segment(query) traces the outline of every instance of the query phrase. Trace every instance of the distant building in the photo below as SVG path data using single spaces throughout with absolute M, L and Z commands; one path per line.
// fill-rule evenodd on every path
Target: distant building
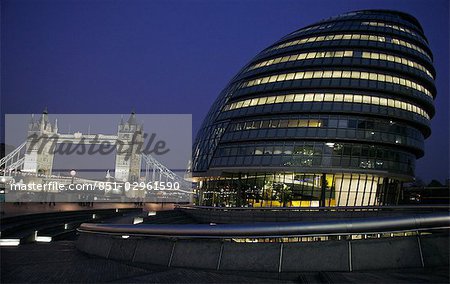
M 432 64 L 432 55 L 421 26 L 415 18 L 402 12 L 379 10 L 367 10 L 348 13 L 321 21 L 287 35 L 258 54 L 235 76 L 215 101 L 202 125 L 193 148 L 193 175 L 198 183 L 198 203 L 204 205 L 255 206 L 340 206 L 397 204 L 401 194 L 401 183 L 413 180 L 416 159 L 424 156 L 424 139 L 430 135 L 430 120 L 434 114 L 433 101 L 437 91 L 434 85 L 435 71 Z

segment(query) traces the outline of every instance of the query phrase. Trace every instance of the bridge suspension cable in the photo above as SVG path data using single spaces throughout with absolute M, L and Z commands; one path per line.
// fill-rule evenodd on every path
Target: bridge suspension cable
M 23 165 L 24 161 L 24 157 L 26 148 L 26 142 L 24 142 L 16 148 L 10 153 L 4 157 L 0 159 L 0 169 L 3 169 L 2 176 L 6 176 L 8 174 L 10 175 L 13 170 L 21 169 Z
M 145 178 L 146 182 L 164 181 L 165 182 L 171 181 L 172 182 L 178 182 L 180 186 L 180 191 L 187 193 L 191 193 L 192 184 L 169 169 L 164 165 L 160 163 L 160 162 L 150 155 L 142 154 L 142 158 L 144 162 L 145 166 Z

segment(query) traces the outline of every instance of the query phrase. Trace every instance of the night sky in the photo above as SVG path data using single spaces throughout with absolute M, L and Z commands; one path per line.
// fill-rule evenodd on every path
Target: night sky
M 421 22 L 434 54 L 437 79 L 436 115 L 432 121 L 433 134 L 426 142 L 425 157 L 417 161 L 416 175 L 427 182 L 434 178 L 443 181 L 449 177 L 449 4 L 447 0 L 399 1 L 298 1 L 109 1 L 46 1 L 2 0 L 1 57 L 1 108 L 2 118 L 5 113 L 41 113 L 46 106 L 50 113 L 129 113 L 133 108 L 138 113 L 193 113 L 193 131 L 196 133 L 211 104 L 233 76 L 257 53 L 288 33 L 325 18 L 358 9 L 394 9 L 412 14 Z

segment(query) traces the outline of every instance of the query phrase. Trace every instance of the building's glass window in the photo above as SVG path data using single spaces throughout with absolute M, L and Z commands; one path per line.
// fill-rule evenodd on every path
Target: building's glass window
M 264 105 L 277 103 L 306 102 L 349 102 L 375 105 L 386 106 L 416 113 L 430 120 L 428 113 L 421 108 L 403 101 L 373 96 L 353 94 L 335 94 L 325 93 L 327 94 L 319 93 L 315 94 L 311 93 L 306 94 L 293 94 L 273 96 L 262 98 L 259 99 L 255 106 L 260 105 Z M 224 111 L 233 110 L 248 107 L 250 106 L 250 102 L 254 101 L 254 99 L 248 99 L 228 104 L 224 107 Z
M 401 57 L 392 55 L 388 55 L 383 53 L 379 53 L 373 52 L 363 51 L 361 57 L 367 59 L 372 59 L 388 61 L 397 63 L 412 67 L 421 71 L 427 74 L 430 78 L 434 79 L 433 76 L 430 71 L 422 65 L 418 63 L 408 59 Z
M 350 50 L 344 51 L 310 52 L 281 57 L 273 59 L 263 61 L 259 63 L 251 65 L 246 71 L 269 66 L 282 62 L 293 61 L 298 61 L 306 59 L 330 58 L 343 57 L 353 57 L 354 51 Z M 432 79 L 434 79 L 430 71 L 422 65 L 408 59 L 402 57 L 373 52 L 367 52 L 365 51 L 361 53 L 361 58 L 367 59 L 388 61 L 397 63 L 412 67 L 421 71 L 425 73 Z M 286 80 L 292 80 L 294 75 L 291 73 L 287 76 L 292 76 Z M 323 77 L 332 77 L 330 73 L 329 75 Z M 390 75 L 390 82 L 392 82 L 392 78 Z M 325 73 L 330 72 L 331 74 L 331 71 L 325 71 Z
M 379 73 L 370 72 L 348 71 L 347 70 L 339 71 L 343 73 L 342 74 L 337 71 L 330 72 L 326 72 L 320 70 L 316 71 L 303 71 L 294 73 L 280 74 L 277 77 L 276 82 L 286 81 L 287 75 L 289 75 L 289 78 L 294 78 L 296 79 L 302 77 L 302 79 L 321 78 L 343 78 L 362 79 L 369 78 L 368 80 L 383 82 L 388 82 L 385 76 L 389 76 L 389 82 L 399 82 L 398 84 L 421 92 L 425 94 L 431 98 L 433 97 L 430 91 L 421 85 L 407 79 L 399 77 L 387 75 Z M 240 88 L 249 87 L 259 85 L 265 83 L 262 82 L 264 78 L 270 78 L 268 77 L 263 77 L 243 82 Z M 277 76 L 269 76 L 272 78 Z
M 419 37 L 419 35 L 413 31 L 407 28 L 399 26 L 392 24 L 380 22 L 362 22 L 361 25 L 367 25 L 371 26 L 380 27 L 389 28 L 401 31 L 407 33 L 408 33 L 416 37 Z
M 335 34 L 337 35 L 327 36 L 311 37 L 290 41 L 277 45 L 265 51 L 270 51 L 284 48 L 292 46 L 300 45 L 311 42 L 317 42 L 335 40 L 340 40 L 344 39 L 351 40 L 349 39 L 356 40 L 363 40 L 381 42 L 389 42 L 393 44 L 403 46 L 408 48 L 419 52 L 424 55 L 431 61 L 431 58 L 426 51 L 418 46 L 397 38 L 389 38 L 389 40 L 384 36 L 361 34 Z

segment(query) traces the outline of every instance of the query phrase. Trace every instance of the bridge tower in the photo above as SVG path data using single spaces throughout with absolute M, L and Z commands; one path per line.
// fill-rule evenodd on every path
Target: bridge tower
M 47 109 L 45 109 L 39 119 L 35 120 L 34 116 L 33 114 L 28 125 L 27 141 L 24 162 L 23 171 L 34 173 L 49 175 L 52 173 L 53 160 L 54 156 L 54 141 L 51 139 L 58 134 L 57 120 L 53 126 L 49 120 Z
M 129 181 L 131 182 L 138 181 L 141 173 L 141 154 L 143 142 L 143 126 L 137 123 L 135 112 L 133 111 L 126 123 L 122 118 L 118 127 L 118 131 L 116 147 L 115 176 L 116 180 L 121 181 Z

